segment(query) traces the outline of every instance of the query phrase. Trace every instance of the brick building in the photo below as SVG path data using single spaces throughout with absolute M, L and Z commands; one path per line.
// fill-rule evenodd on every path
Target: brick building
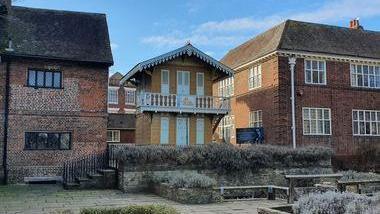
M 8 182 L 20 182 L 30 177 L 59 177 L 62 173 L 63 162 L 81 157 L 85 155 L 104 151 L 106 147 L 108 70 L 113 63 L 105 14 L 60 11 L 11 6 L 11 0 L 0 0 L 0 127 L 1 167 L 1 177 L 7 177 Z
M 230 110 L 228 99 L 224 97 L 212 96 L 213 92 L 213 83 L 221 79 L 232 75 L 232 70 L 194 47 L 190 43 L 180 48 L 140 63 L 124 76 L 120 83 L 124 84 L 130 82 L 137 86 L 136 123 L 136 144 L 161 144 L 184 145 L 204 144 L 212 141 L 212 134 L 220 120 Z
M 136 90 L 134 86 L 129 83 L 121 86 L 120 81 L 123 76 L 118 71 L 109 78 L 108 99 L 108 112 L 107 141 L 109 143 L 117 143 L 126 144 L 135 143 L 135 130 L 136 96 Z
M 231 102 L 232 110 L 229 116 L 232 122 L 219 128 L 225 132 L 230 127 L 241 128 L 263 126 L 265 133 L 265 142 L 270 144 L 293 145 L 292 125 L 292 105 L 291 96 L 292 82 L 290 65 L 294 65 L 294 99 L 295 133 L 294 142 L 296 146 L 318 144 L 331 146 L 335 151 L 337 156 L 350 156 L 369 145 L 380 148 L 380 32 L 364 30 L 359 24 L 358 20 L 351 21 L 349 28 L 287 20 L 228 52 L 221 62 L 229 66 L 235 70 L 233 80 L 226 83 L 227 80 L 214 84 L 214 91 L 220 94 L 227 93 L 231 96 Z M 236 143 L 233 132 L 228 139 Z

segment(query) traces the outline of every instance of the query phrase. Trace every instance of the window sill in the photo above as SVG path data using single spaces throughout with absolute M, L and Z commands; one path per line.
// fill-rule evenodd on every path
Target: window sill
M 48 89 L 61 90 L 65 88 L 63 87 L 48 87 L 34 86 L 24 85 L 24 87 L 26 87 L 36 89 Z

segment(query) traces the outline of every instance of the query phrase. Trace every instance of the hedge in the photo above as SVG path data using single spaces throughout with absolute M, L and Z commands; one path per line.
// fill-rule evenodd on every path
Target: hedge
M 119 147 L 115 152 L 117 158 L 123 161 L 128 165 L 140 166 L 153 165 L 159 165 L 168 164 L 178 166 L 196 166 L 205 169 L 234 170 L 256 169 L 268 167 L 285 166 L 315 166 L 322 161 L 331 161 L 332 149 L 318 146 L 304 147 L 293 149 L 289 147 L 268 145 L 252 145 L 240 147 L 225 143 L 211 143 L 203 146 L 189 146 L 185 147 L 165 146 L 154 145 Z
M 179 212 L 173 208 L 168 206 L 160 205 L 132 205 L 127 207 L 121 208 L 90 208 L 82 209 L 80 213 L 81 214 L 179 214 Z
M 379 196 L 371 197 L 366 196 L 348 192 L 341 193 L 335 192 L 330 191 L 325 193 L 313 193 L 302 197 L 294 204 L 293 209 L 295 214 L 312 214 L 316 213 L 321 214 L 362 214 L 366 213 L 371 214 L 376 214 L 376 205 L 380 203 Z
M 195 172 L 168 172 L 163 174 L 157 175 L 152 178 L 152 182 L 157 183 L 165 183 L 169 184 L 169 186 L 176 188 L 208 188 L 216 186 L 217 184 L 216 180 L 205 175 L 200 174 Z

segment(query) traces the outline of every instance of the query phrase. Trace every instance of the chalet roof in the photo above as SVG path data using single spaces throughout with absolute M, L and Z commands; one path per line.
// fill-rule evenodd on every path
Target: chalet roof
M 0 53 L 17 56 L 44 58 L 53 59 L 60 59 L 74 61 L 93 62 L 102 63 L 110 65 L 113 64 L 113 59 L 110 44 L 106 16 L 102 14 L 40 9 L 12 6 L 11 15 L 0 17 L 0 35 L 1 33 Z M 7 46 L 9 37 L 12 41 L 14 51 L 10 52 L 4 50 Z
M 292 20 L 287 20 L 237 47 L 231 50 L 222 58 L 221 62 L 233 68 L 234 68 L 264 56 L 274 51 L 278 50 L 299 51 L 326 54 L 332 54 L 367 58 L 380 59 L 380 32 L 342 27 L 320 24 L 296 21 Z
M 168 61 L 179 57 L 185 55 L 190 56 L 194 56 L 213 67 L 218 71 L 222 72 L 228 75 L 228 76 L 232 76 L 233 70 L 220 62 L 204 53 L 189 43 L 182 47 L 164 54 L 142 62 L 133 67 L 123 78 L 121 81 L 121 84 L 130 79 L 137 73 L 148 69 Z
M 108 124 L 107 128 L 110 129 L 135 129 L 136 127 L 136 121 L 135 114 L 109 114 L 108 117 Z

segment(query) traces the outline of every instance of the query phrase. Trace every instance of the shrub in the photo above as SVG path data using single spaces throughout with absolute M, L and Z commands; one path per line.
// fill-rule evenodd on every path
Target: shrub
M 174 209 L 174 208 L 162 205 L 133 205 L 123 208 L 92 208 L 82 209 L 80 213 L 83 214 L 179 214 L 179 212 Z
M 323 147 L 307 147 L 299 148 L 295 150 L 289 147 L 266 145 L 250 145 L 239 147 L 225 143 L 211 143 L 203 146 L 196 146 L 180 147 L 152 145 L 148 146 L 135 146 L 123 147 L 116 151 L 117 157 L 128 165 L 140 165 L 138 166 L 169 164 L 177 166 L 192 166 L 201 167 L 205 169 L 214 169 L 226 171 L 233 171 L 249 169 L 258 169 L 266 167 L 287 166 L 314 166 L 321 161 L 326 161 L 330 160 L 332 153 L 331 149 Z
M 200 174 L 195 172 L 171 172 L 163 174 L 153 177 L 152 180 L 155 183 L 168 183 L 171 187 L 178 188 L 209 188 L 215 186 L 217 184 L 216 180 L 205 175 Z
M 342 171 L 339 173 L 343 174 L 343 177 L 339 180 L 343 181 L 360 180 L 380 180 L 380 174 L 372 173 L 358 172 L 351 170 L 347 170 L 349 171 Z
M 321 214 L 353 214 L 372 213 L 376 208 L 376 203 L 379 203 L 379 197 L 375 197 L 371 198 L 366 196 L 347 192 L 343 193 L 331 192 L 332 191 L 324 193 L 313 193 L 302 197 L 295 203 L 293 207 L 294 213 L 299 214 L 312 214 L 316 213 Z

